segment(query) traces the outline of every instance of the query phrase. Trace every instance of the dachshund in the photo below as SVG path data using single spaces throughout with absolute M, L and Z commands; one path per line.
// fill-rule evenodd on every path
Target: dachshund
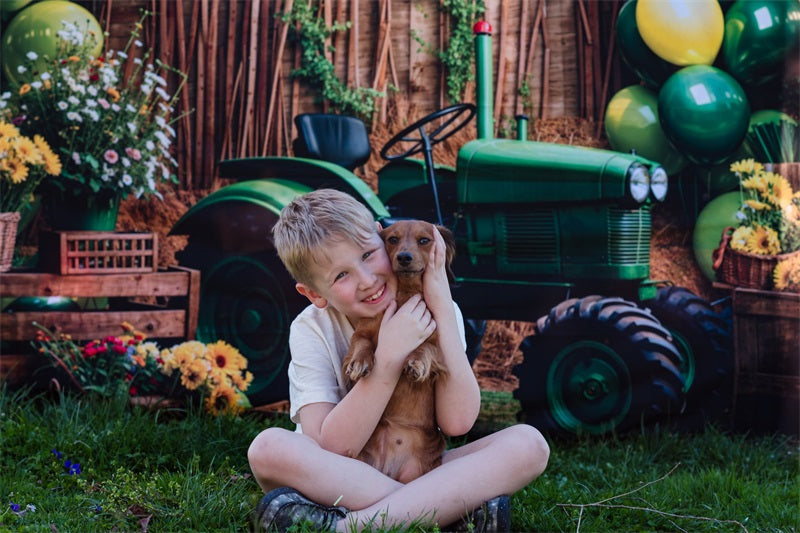
M 447 373 L 438 344 L 438 336 L 435 330 L 422 344 L 408 355 L 401 376 L 383 414 L 370 438 L 357 457 L 395 480 L 406 483 L 439 466 L 445 446 L 445 440 L 436 422 L 434 407 L 434 387 L 437 379 L 446 379 Z M 455 250 L 455 241 L 449 229 L 426 222 L 415 220 L 401 220 L 380 231 L 398 281 L 396 304 L 401 307 L 410 297 L 423 291 L 422 276 L 435 242 L 433 233 L 438 230 L 442 235 L 446 245 L 445 261 L 448 279 L 451 283 L 454 279 L 451 266 Z M 342 371 L 348 390 L 362 377 L 368 375 L 374 362 L 374 355 L 383 313 L 375 317 L 360 320 L 351 339 L 350 350 L 343 360 Z

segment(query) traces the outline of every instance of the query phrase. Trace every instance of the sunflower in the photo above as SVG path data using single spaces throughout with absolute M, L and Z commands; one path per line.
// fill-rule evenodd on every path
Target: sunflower
M 763 174 L 759 174 L 746 179 L 741 181 L 741 185 L 743 189 L 751 191 L 756 191 L 761 194 L 765 194 L 768 189 L 768 182 L 764 178 Z
M 779 175 L 776 175 L 772 187 L 771 193 L 768 198 L 773 204 L 782 208 L 783 208 L 791 204 L 793 196 L 793 191 L 791 185 L 787 179 Z
M 219 341 L 208 345 L 205 357 L 211 364 L 212 369 L 230 375 L 238 372 L 247 365 L 246 359 L 232 346 L 224 341 Z
M 20 159 L 7 157 L 3 162 L 3 166 L 2 170 L 8 171 L 10 181 L 15 184 L 23 183 L 27 179 L 29 171 L 28 167 Z
M 733 163 L 730 167 L 730 171 L 739 174 L 744 173 L 748 173 L 752 174 L 761 172 L 763 169 L 763 165 L 750 158 Z
M 775 230 L 760 225 L 755 227 L 754 231 L 747 239 L 745 247 L 745 251 L 750 253 L 762 255 L 778 255 L 781 251 L 779 237 Z
M 241 391 L 246 391 L 249 386 L 253 380 L 253 374 L 248 370 L 243 377 L 241 373 L 236 373 L 230 376 L 234 386 Z
M 206 400 L 206 408 L 212 415 L 229 414 L 235 415 L 242 411 L 242 407 L 239 403 L 238 393 L 231 386 L 219 386 L 214 389 Z
M 44 169 L 47 174 L 55 176 L 60 175 L 62 170 L 62 165 L 60 160 L 56 154 L 51 149 L 43 137 L 39 135 L 34 135 L 34 143 L 42 155 L 44 162 Z
M 740 226 L 735 229 L 733 233 L 730 241 L 730 245 L 733 250 L 745 251 L 747 244 L 748 240 L 754 231 L 752 227 L 748 226 Z
M 0 138 L 11 137 L 18 137 L 20 134 L 18 128 L 12 124 L 4 121 L 0 121 Z
M 750 199 L 744 201 L 744 204 L 748 206 L 752 209 L 756 211 L 768 210 L 772 208 L 768 203 L 757 200 Z
M 191 362 L 197 359 L 201 359 L 204 357 L 206 350 L 206 346 L 202 343 L 198 341 L 187 341 L 173 348 L 173 356 L 171 359 L 172 368 L 183 368 Z
M 208 370 L 204 362 L 198 358 L 190 362 L 185 366 L 181 368 L 181 383 L 187 390 L 196 390 L 206 379 L 208 375 Z
M 23 136 L 19 136 L 14 142 L 13 146 L 18 157 L 25 163 L 39 165 L 44 163 L 42 155 L 32 140 Z
M 794 256 L 778 262 L 774 270 L 773 275 L 774 286 L 777 290 L 797 292 L 800 292 L 800 256 Z

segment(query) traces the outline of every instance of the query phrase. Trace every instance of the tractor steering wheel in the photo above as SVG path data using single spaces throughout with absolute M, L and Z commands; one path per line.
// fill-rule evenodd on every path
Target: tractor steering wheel
M 453 105 L 430 114 L 408 126 L 389 140 L 380 151 L 380 156 L 389 161 L 400 159 L 419 153 L 441 142 L 450 137 L 466 125 L 474 115 L 476 110 L 475 105 L 467 103 Z M 390 155 L 389 151 L 401 142 L 410 142 L 415 143 L 405 152 Z M 423 127 L 439 119 L 443 119 L 440 125 L 428 133 Z M 454 126 L 447 130 L 460 116 L 462 120 Z M 415 131 L 419 131 L 417 136 L 411 136 Z M 463 113 L 467 113 L 467 117 L 462 117 Z

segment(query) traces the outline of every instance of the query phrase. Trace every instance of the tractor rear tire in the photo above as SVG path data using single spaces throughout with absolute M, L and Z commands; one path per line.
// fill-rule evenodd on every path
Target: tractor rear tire
M 733 395 L 733 372 L 734 362 L 732 346 L 732 335 L 730 326 L 706 301 L 684 287 L 659 287 L 657 298 L 642 302 L 670 333 L 681 356 L 680 369 L 685 379 L 686 411 L 679 424 L 682 429 L 691 431 L 702 430 L 707 422 L 718 423 L 724 427 L 730 424 Z
M 294 283 L 273 251 L 266 251 L 250 254 L 220 252 L 219 248 L 205 243 L 193 243 L 189 244 L 177 257 L 181 265 L 201 270 L 201 288 L 197 335 L 201 342 L 224 340 L 239 350 L 248 362 L 247 370 L 253 373 L 254 379 L 246 393 L 251 403 L 255 406 L 288 399 L 288 380 L 287 371 L 290 358 L 288 346 L 289 328 L 292 320 L 308 302 L 293 290 Z
M 679 369 L 680 355 L 669 340 L 669 333 L 646 311 L 623 299 L 589 296 L 567 300 L 554 307 L 549 314 L 537 320 L 537 332 L 522 342 L 523 362 L 514 369 L 519 381 L 519 387 L 513 394 L 521 403 L 524 421 L 554 436 L 622 432 L 646 423 L 678 416 L 684 407 L 683 387 L 684 381 Z

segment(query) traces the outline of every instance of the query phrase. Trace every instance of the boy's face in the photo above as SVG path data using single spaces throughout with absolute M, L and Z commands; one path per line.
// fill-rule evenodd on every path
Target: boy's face
M 314 288 L 298 282 L 295 288 L 315 305 L 321 308 L 330 305 L 347 316 L 351 323 L 355 325 L 361 318 L 373 317 L 385 310 L 391 301 L 396 298 L 397 280 L 383 242 L 378 234 L 374 233 L 367 242 L 361 245 L 348 241 L 332 242 L 326 246 L 317 264 L 313 265 Z

